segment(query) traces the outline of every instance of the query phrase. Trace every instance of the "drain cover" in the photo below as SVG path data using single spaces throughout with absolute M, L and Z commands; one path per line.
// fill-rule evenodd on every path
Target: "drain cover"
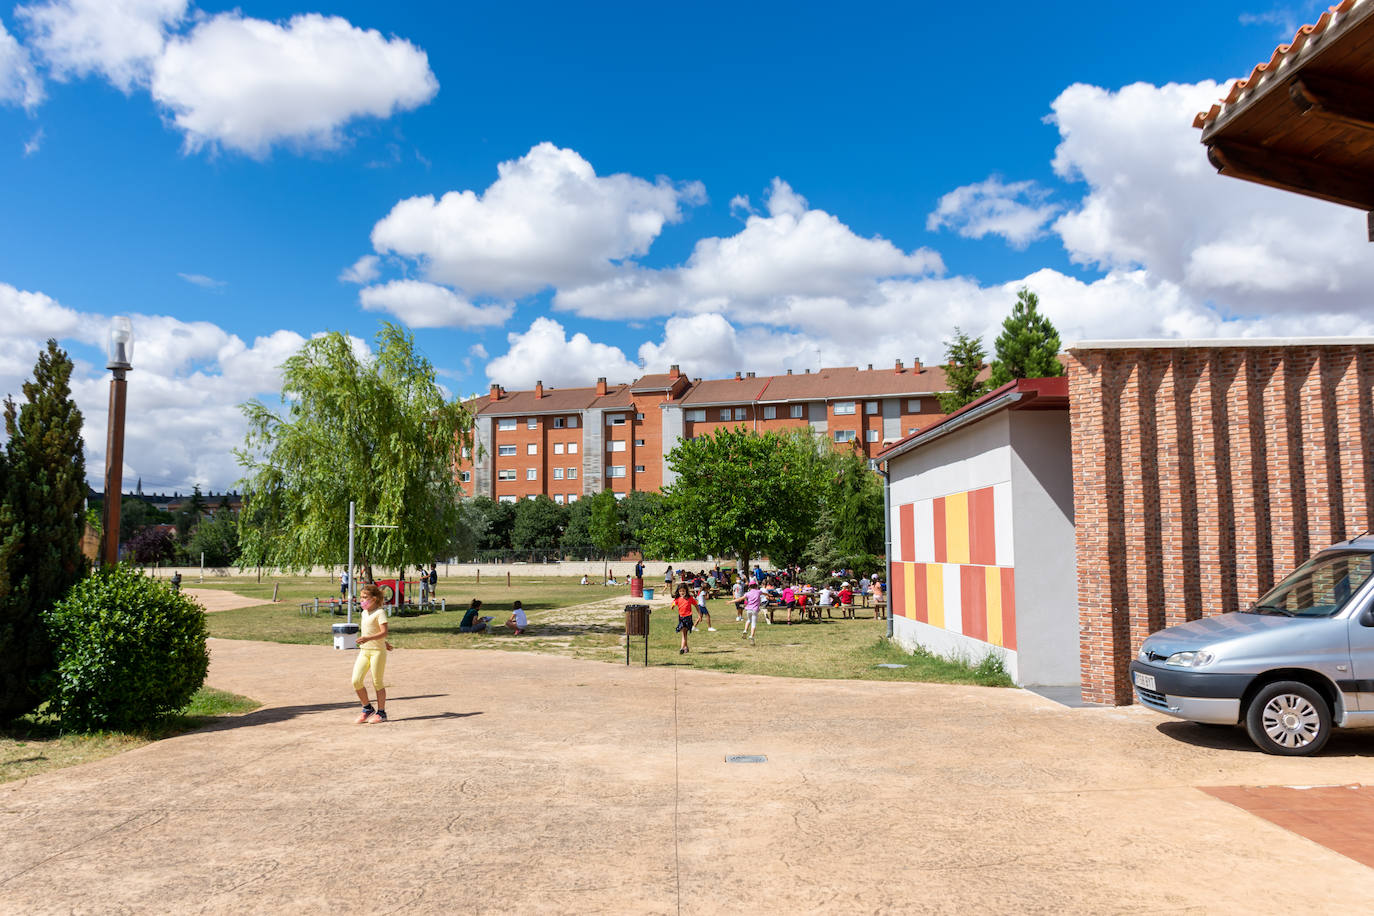
M 768 761 L 765 755 L 726 755 L 725 759 L 727 763 L 763 763 Z
M 892 663 L 880 663 L 875 666 L 876 668 L 895 669 L 902 669 L 908 666 L 904 664 Z

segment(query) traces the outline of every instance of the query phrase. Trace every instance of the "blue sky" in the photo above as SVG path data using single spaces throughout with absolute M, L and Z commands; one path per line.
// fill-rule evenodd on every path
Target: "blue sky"
M 991 340 L 1021 285 L 1034 287 L 1065 338 L 1371 333 L 1368 259 L 1361 213 L 1221 178 L 1209 167 L 1190 118 L 1325 6 L 1230 3 L 1083 4 L 596 4 L 189 3 L 185 0 L 35 0 L 0 11 L 0 391 L 17 392 L 44 337 L 57 336 L 79 361 L 74 387 L 87 418 L 88 471 L 100 476 L 107 378 L 99 348 L 110 315 L 133 314 L 137 338 L 124 476 L 154 489 L 230 486 L 238 476 L 230 451 L 244 435 L 237 403 L 276 391 L 279 362 L 313 332 L 343 329 L 367 343 L 383 319 L 407 323 L 453 393 L 628 378 L 677 363 L 696 376 L 938 358 L 955 324 Z

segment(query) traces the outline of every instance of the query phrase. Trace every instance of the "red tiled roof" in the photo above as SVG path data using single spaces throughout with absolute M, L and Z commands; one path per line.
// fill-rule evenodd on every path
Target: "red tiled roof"
M 590 407 L 597 398 L 595 386 L 574 388 L 544 388 L 543 398 L 536 398 L 533 390 L 506 392 L 496 402 L 483 397 L 481 405 L 476 412 L 481 415 L 574 412 Z
M 738 404 L 758 400 L 769 382 L 767 378 L 749 377 L 745 376 L 738 379 L 708 380 L 695 381 L 687 394 L 679 400 L 684 405 Z
M 930 439 L 935 438 L 968 421 L 968 415 L 985 407 L 993 407 L 995 412 L 1001 409 L 1068 409 L 1068 378 L 1063 376 L 1050 378 L 1015 379 L 998 388 L 986 393 L 938 422 L 910 434 L 874 456 L 874 460 L 883 461 L 916 447 Z
M 632 389 L 627 385 L 621 384 L 608 389 L 608 393 L 604 396 L 596 398 L 590 406 L 593 408 L 606 409 L 624 408 L 633 406 Z
M 682 376 L 675 377 L 667 373 L 661 374 L 651 374 L 640 377 L 633 382 L 630 387 L 632 391 L 647 391 L 670 390 Z
M 1280 69 L 1285 69 L 1305 53 L 1321 45 L 1324 39 L 1339 31 L 1355 8 L 1363 6 L 1371 0 L 1343 0 L 1322 14 L 1315 24 L 1305 25 L 1299 28 L 1292 41 L 1278 46 L 1269 59 L 1256 65 L 1247 77 L 1234 82 L 1225 96 L 1207 111 L 1196 114 L 1193 126 L 1200 129 L 1215 121 L 1230 107 L 1244 100 L 1262 85 L 1275 77 Z
M 903 368 L 900 372 L 893 368 L 886 369 L 860 370 L 855 367 L 822 368 L 813 373 L 772 376 L 767 379 L 767 387 L 760 399 L 764 402 L 778 402 L 845 397 L 855 398 L 935 393 L 948 390 L 943 367 Z

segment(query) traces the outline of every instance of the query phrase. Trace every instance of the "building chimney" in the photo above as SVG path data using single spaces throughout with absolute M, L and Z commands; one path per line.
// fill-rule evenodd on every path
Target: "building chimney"
M 489 400 L 493 402 L 498 401 L 501 395 L 501 389 L 499 385 L 493 383 L 490 388 Z
M 751 371 L 747 372 L 747 378 L 748 378 L 752 379 L 756 377 L 756 375 L 754 371 Z
M 873 367 L 873 364 L 867 364 L 867 371 L 872 371 Z
M 915 372 L 919 372 L 923 371 L 923 365 L 919 357 L 915 357 L 913 361 L 912 367 Z
M 793 374 L 793 370 L 790 368 L 786 370 L 786 374 L 790 376 L 791 375 Z
M 681 373 L 679 364 L 674 364 L 670 366 L 669 375 L 670 378 L 675 380 L 680 377 Z
M 809 374 L 811 373 L 811 369 L 806 367 L 805 374 Z
M 542 383 L 542 380 L 538 380 L 534 389 L 534 395 L 536 399 L 541 399 L 544 395 Z
M 734 377 L 736 380 L 740 380 L 742 376 L 741 372 L 737 370 L 735 373 Z
M 899 374 L 903 372 L 903 362 L 898 358 L 895 362 L 895 373 Z
M 597 396 L 605 396 L 607 393 L 607 381 L 606 377 L 598 377 L 596 385 L 596 392 Z

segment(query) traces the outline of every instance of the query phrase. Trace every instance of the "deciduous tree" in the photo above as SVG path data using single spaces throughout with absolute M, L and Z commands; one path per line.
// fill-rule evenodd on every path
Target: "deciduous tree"
M 337 563 L 347 555 L 349 502 L 355 500 L 358 523 L 396 528 L 359 528 L 356 538 L 356 558 L 368 579 L 373 563 L 395 568 L 413 560 L 444 555 L 460 518 L 458 504 L 461 493 L 454 472 L 463 445 L 470 444 L 471 413 L 459 402 L 446 400 L 429 361 L 416 351 L 411 334 L 389 322 L 377 333 L 375 353 L 361 357 L 348 337 L 335 331 L 310 340 L 284 364 L 280 412 L 254 399 L 242 406 L 250 426 L 245 447 L 236 453 L 246 473 L 242 483 L 244 509 L 240 514 L 241 565 L 263 564 L 302 570 L 316 563 Z

